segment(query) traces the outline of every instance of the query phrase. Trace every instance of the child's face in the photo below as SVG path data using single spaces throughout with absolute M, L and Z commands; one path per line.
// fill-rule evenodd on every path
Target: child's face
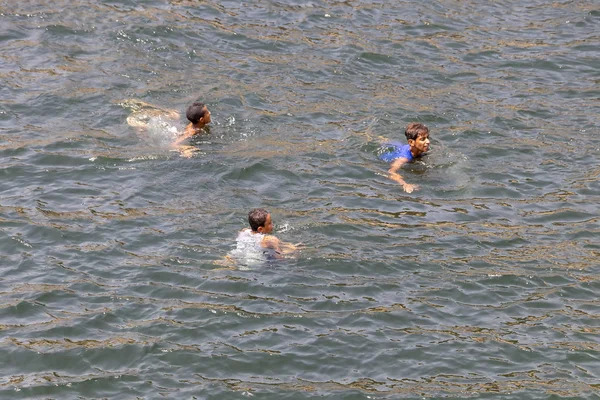
M 205 126 L 211 122 L 211 114 L 207 107 L 205 106 L 204 108 L 205 112 L 204 117 L 203 115 L 202 120 Z
M 264 226 L 262 226 L 258 228 L 258 232 L 265 234 L 269 234 L 272 233 L 274 226 L 270 214 L 268 214 L 266 219 L 265 222 Z
M 429 138 L 429 134 L 424 134 L 426 135 L 420 135 L 414 140 L 409 140 L 409 145 L 411 146 L 411 150 L 414 150 L 415 153 L 420 154 L 427 152 L 429 149 L 430 142 Z

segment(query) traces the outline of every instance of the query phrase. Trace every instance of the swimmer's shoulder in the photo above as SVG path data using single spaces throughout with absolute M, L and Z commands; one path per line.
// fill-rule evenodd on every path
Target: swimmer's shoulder
M 210 133 L 210 128 L 207 124 L 201 127 L 197 127 L 195 126 L 191 123 L 190 123 L 185 127 L 184 131 L 184 135 L 191 137 L 192 136 L 202 134 L 206 134 Z
M 276 237 L 272 235 L 264 235 L 264 236 L 261 242 L 261 245 L 266 248 L 277 249 L 275 250 L 279 249 L 280 240 Z

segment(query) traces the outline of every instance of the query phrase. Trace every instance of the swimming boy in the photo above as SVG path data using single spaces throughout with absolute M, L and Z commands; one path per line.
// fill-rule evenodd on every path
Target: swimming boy
M 391 163 L 388 173 L 389 178 L 399 183 L 405 192 L 410 193 L 419 188 L 418 185 L 407 183 L 398 172 L 405 163 L 412 162 L 416 159 L 424 155 L 429 149 L 430 144 L 429 133 L 429 129 L 424 125 L 420 123 L 410 123 L 405 130 L 405 135 L 409 144 L 404 145 L 397 143 L 387 143 L 385 146 L 392 149 L 380 155 L 380 159 Z
M 250 228 L 245 228 L 238 234 L 237 241 L 237 247 L 233 253 L 239 258 L 253 258 L 258 259 L 281 258 L 282 255 L 290 253 L 297 249 L 295 245 L 281 241 L 271 234 L 274 227 L 270 213 L 261 208 L 250 210 L 248 217 Z
M 171 144 L 180 151 L 183 156 L 190 157 L 197 149 L 192 146 L 183 145 L 183 142 L 196 135 L 206 131 L 205 127 L 211 122 L 211 114 L 206 105 L 200 102 L 195 102 L 189 106 L 186 112 L 186 117 L 190 122 L 186 127 L 183 134 Z

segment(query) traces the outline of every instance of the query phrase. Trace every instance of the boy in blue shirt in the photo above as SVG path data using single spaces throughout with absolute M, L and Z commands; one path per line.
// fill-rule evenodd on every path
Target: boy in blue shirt
M 379 158 L 387 162 L 391 163 L 388 173 L 388 177 L 401 185 L 406 193 L 411 193 L 419 188 L 418 185 L 407 183 L 398 172 L 403 165 L 408 162 L 412 162 L 426 153 L 429 149 L 430 144 L 429 135 L 429 129 L 424 125 L 420 123 L 410 123 L 406 128 L 405 133 L 408 143 L 404 145 L 397 142 L 388 143 L 384 144 L 388 151 L 381 154 Z

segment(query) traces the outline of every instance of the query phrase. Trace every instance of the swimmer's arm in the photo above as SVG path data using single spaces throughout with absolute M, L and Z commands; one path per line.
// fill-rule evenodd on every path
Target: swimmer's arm
M 267 235 L 263 238 L 262 242 L 262 246 L 266 248 L 272 249 L 278 252 L 282 252 L 280 247 L 281 241 L 277 238 L 275 236 Z
M 271 249 L 274 250 L 277 255 L 281 255 L 282 251 L 280 247 L 281 241 L 277 238 L 274 236 L 269 235 L 264 237 L 261 243 L 261 245 L 265 248 Z
M 289 254 L 297 250 L 297 246 L 291 243 L 285 242 L 281 242 L 281 240 L 279 245 L 281 250 L 282 255 L 283 254 Z
M 204 130 L 207 128 L 194 128 L 193 124 L 189 123 L 186 127 L 183 134 L 172 143 L 173 146 L 177 146 L 179 145 L 188 139 L 196 135 L 207 131 Z
M 280 254 L 288 254 L 293 252 L 297 249 L 296 245 L 286 242 L 280 240 L 274 236 L 268 235 L 263 240 L 263 246 L 274 250 Z
M 188 158 L 192 157 L 194 153 L 199 150 L 195 147 L 182 144 L 191 137 L 194 136 L 195 132 L 193 128 L 190 129 L 190 125 L 187 126 L 184 132 L 181 136 L 171 143 L 171 147 L 180 152 L 182 156 Z
M 172 145 L 176 147 L 180 145 L 195 134 L 195 131 L 193 127 L 192 127 L 190 123 L 185 129 L 183 134 L 172 143 Z
M 388 177 L 392 180 L 400 184 L 405 192 L 410 193 L 417 189 L 418 189 L 418 185 L 408 184 L 398 172 L 403 165 L 409 161 L 407 158 L 398 158 L 392 162 L 388 171 Z
M 178 138 L 173 142 L 172 143 L 172 147 L 173 145 L 176 149 L 178 147 L 184 142 L 192 136 L 190 135 L 184 134 Z
M 182 145 L 176 148 L 176 149 L 180 154 L 181 156 L 186 158 L 190 158 L 196 153 L 199 151 L 197 147 L 192 146 L 188 146 Z
M 264 238 L 262 242 L 263 247 L 269 248 L 274 250 L 277 258 L 282 258 L 282 256 L 290 254 L 297 250 L 297 246 L 288 242 L 284 242 L 280 240 L 274 236 L 269 235 Z

